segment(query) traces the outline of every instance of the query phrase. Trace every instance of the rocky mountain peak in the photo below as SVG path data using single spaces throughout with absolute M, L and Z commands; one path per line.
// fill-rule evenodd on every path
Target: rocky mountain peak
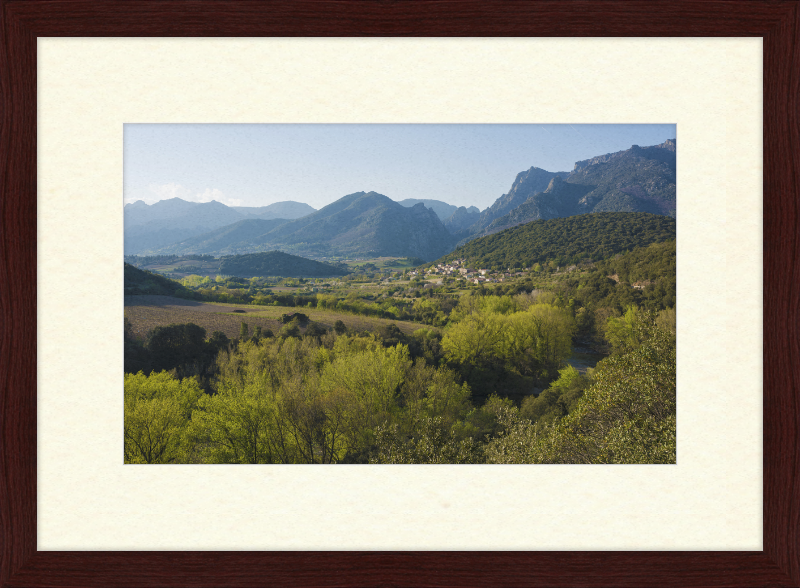
M 676 139 L 668 139 L 663 143 L 657 146 L 657 147 L 668 150 L 669 151 L 676 152 Z

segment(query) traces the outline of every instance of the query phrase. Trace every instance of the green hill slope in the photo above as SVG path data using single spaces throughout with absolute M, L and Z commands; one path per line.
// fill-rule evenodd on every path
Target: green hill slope
M 240 255 L 223 258 L 220 265 L 220 273 L 224 275 L 232 275 L 245 278 L 257 276 L 306 277 L 330 277 L 346 275 L 348 271 L 332 265 L 288 254 L 278 251 Z
M 473 267 L 499 268 L 512 267 L 529 267 L 537 263 L 553 261 L 559 265 L 564 265 L 588 258 L 595 260 L 605 259 L 617 253 L 676 238 L 676 220 L 670 217 L 638 212 L 603 212 L 529 222 L 467 243 L 437 261 L 441 263 L 463 258 Z
M 124 295 L 136 295 L 145 294 L 175 296 L 189 298 L 193 298 L 193 293 L 178 283 L 165 277 L 149 271 L 139 269 L 125 262 L 124 267 Z

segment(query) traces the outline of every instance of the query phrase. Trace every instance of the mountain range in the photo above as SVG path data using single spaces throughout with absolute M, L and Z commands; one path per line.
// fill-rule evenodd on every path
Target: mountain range
M 306 204 L 290 201 L 274 203 L 263 207 L 230 207 L 215 201 L 204 203 L 189 202 L 178 198 L 172 198 L 149 205 L 140 200 L 124 206 L 124 245 L 126 255 L 133 255 L 146 251 L 152 251 L 245 219 L 261 218 L 266 219 L 294 219 L 311 213 L 316 210 Z
M 228 207 L 218 202 L 192 203 L 175 198 L 148 205 L 140 201 L 125 206 L 125 254 L 174 254 L 205 253 L 219 256 L 277 250 L 315 258 L 340 257 L 417 257 L 429 261 L 443 256 L 459 244 L 531 221 L 559 218 L 598 212 L 643 212 L 674 217 L 676 208 L 676 142 L 673 138 L 659 145 L 645 147 L 633 146 L 629 149 L 576 162 L 572 171 L 551 172 L 534 166 L 517 174 L 509 190 L 482 212 L 475 207 L 458 207 L 439 200 L 408 199 L 398 202 L 375 192 L 359 192 L 345 196 L 319 210 L 298 202 L 286 201 L 263 207 Z
M 514 226 L 536 220 L 558 218 L 596 212 L 645 212 L 674 217 L 676 213 L 676 140 L 667 140 L 663 144 L 647 147 L 633 145 L 630 149 L 577 162 L 572 172 L 554 174 L 544 189 L 533 194 L 502 216 L 496 216 L 487 226 L 477 225 L 471 228 L 472 237 L 483 234 L 490 234 Z
M 429 261 L 446 253 L 455 245 L 455 240 L 432 210 L 420 203 L 408 208 L 376 192 L 359 192 L 348 195 L 313 213 L 294 220 L 272 219 L 248 219 L 157 249 L 154 254 L 207 253 L 217 255 L 241 254 L 278 249 L 296 254 L 318 258 L 334 256 L 365 257 L 391 256 L 404 257 L 418 257 Z

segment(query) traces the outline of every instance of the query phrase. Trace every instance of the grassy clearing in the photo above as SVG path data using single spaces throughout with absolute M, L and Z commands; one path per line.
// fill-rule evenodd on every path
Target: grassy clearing
M 276 335 L 282 326 L 279 320 L 283 313 L 302 312 L 325 327 L 332 328 L 337 320 L 342 320 L 350 331 L 373 331 L 383 326 L 394 323 L 403 333 L 410 334 L 420 328 L 432 328 L 423 324 L 406 321 L 394 321 L 387 319 L 361 316 L 326 310 L 274 306 L 266 307 L 230 304 L 205 303 L 193 306 L 185 306 L 183 301 L 166 297 L 152 297 L 152 301 L 141 305 L 144 296 L 139 296 L 136 305 L 126 302 L 124 313 L 133 326 L 133 331 L 137 337 L 144 338 L 150 330 L 158 326 L 177 324 L 193 323 L 205 328 L 208 337 L 214 331 L 221 331 L 231 338 L 239 337 L 241 322 L 247 322 L 251 334 L 256 326 L 261 326 L 263 330 L 269 329 Z M 246 313 L 233 313 L 235 309 L 246 310 Z

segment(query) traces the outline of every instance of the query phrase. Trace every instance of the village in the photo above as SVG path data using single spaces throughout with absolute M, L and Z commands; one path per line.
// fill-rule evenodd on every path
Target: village
M 475 269 L 467 267 L 465 259 L 458 259 L 448 263 L 440 263 L 423 270 L 413 270 L 408 273 L 412 277 L 418 277 L 432 279 L 439 277 L 456 277 L 463 278 L 475 284 L 504 282 L 502 281 L 513 276 L 521 276 L 530 269 L 525 267 L 523 272 L 512 272 L 510 267 L 507 272 L 498 272 L 487 269 Z

